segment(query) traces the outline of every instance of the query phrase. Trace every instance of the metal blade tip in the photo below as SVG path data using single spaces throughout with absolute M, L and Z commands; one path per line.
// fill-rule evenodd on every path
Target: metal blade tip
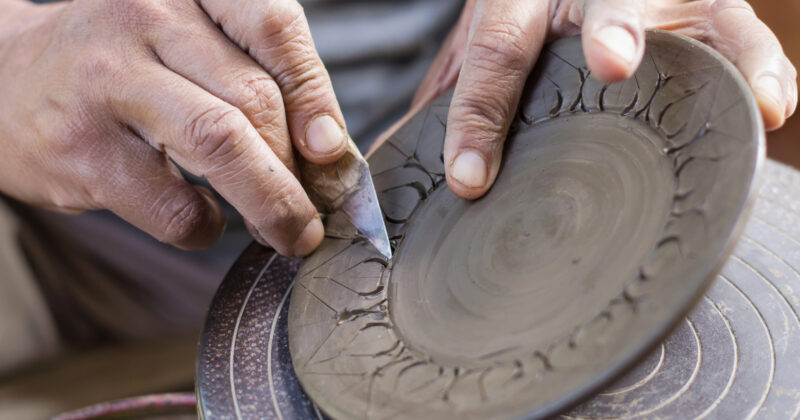
M 343 205 L 342 209 L 356 228 L 387 260 L 391 260 L 392 256 L 391 247 L 383 217 L 378 201 L 376 192 L 371 178 L 369 175 L 362 177 L 362 188 L 346 200 Z

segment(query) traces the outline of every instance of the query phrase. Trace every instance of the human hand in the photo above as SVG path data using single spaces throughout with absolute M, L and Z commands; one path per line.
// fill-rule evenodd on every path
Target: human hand
M 243 215 L 260 237 L 285 255 L 302 256 L 312 251 L 323 239 L 323 226 L 297 178 L 294 148 L 310 162 L 329 163 L 339 158 L 346 149 L 344 122 L 327 74 L 315 50 L 301 6 L 294 0 L 259 1 L 237 0 L 134 0 L 128 1 L 84 0 L 41 6 L 10 0 L 0 0 L 0 152 L 0 191 L 28 203 L 65 211 L 108 209 L 158 239 L 185 248 L 204 248 L 216 241 L 224 229 L 225 220 L 215 197 L 206 189 L 189 185 L 168 158 L 195 175 L 206 177 L 212 186 Z
M 668 29 L 704 42 L 728 58 L 741 72 L 753 90 L 767 130 L 778 128 L 795 110 L 797 102 L 796 70 L 783 53 L 779 42 L 767 26 L 756 17 L 748 3 L 743 0 L 701 0 L 688 2 L 675 0 L 468 0 L 461 18 L 449 36 L 417 93 L 410 114 L 414 113 L 445 90 L 456 85 L 449 112 L 444 150 L 448 185 L 461 198 L 474 199 L 486 193 L 497 176 L 505 138 L 517 108 L 520 92 L 546 40 L 582 33 L 582 42 L 588 66 L 593 76 L 605 82 L 621 81 L 634 73 L 642 59 L 646 28 Z

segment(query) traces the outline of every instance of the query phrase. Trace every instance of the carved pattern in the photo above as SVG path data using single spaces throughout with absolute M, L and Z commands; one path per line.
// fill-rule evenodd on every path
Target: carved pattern
M 800 413 L 800 376 L 796 375 L 800 351 L 800 240 L 800 172 L 774 162 L 766 162 L 764 173 L 765 182 L 742 240 L 706 296 L 674 333 L 645 360 L 616 382 L 562 417 L 574 419 L 720 418 L 797 418 Z M 223 283 L 212 305 L 201 341 L 197 376 L 198 404 L 203 418 L 226 419 L 255 418 L 302 419 L 325 418 L 303 392 L 292 369 L 288 346 L 287 327 L 288 294 L 297 270 L 295 263 L 254 244 L 241 257 Z M 240 399 L 238 416 L 234 401 Z
M 601 312 L 543 348 L 521 349 L 511 348 L 486 354 L 467 366 L 439 361 L 414 348 L 399 335 L 390 312 L 393 262 L 384 261 L 338 214 L 329 217 L 327 238 L 322 247 L 300 267 L 291 301 L 289 323 L 292 360 L 305 389 L 324 410 L 335 417 L 388 418 L 400 416 L 428 417 L 550 415 L 594 389 L 636 359 L 675 324 L 713 278 L 715 268 L 729 250 L 749 198 L 753 173 L 761 148 L 761 130 L 753 101 L 741 99 L 746 86 L 733 68 L 702 46 L 652 31 L 643 64 L 634 77 L 624 82 L 605 85 L 592 78 L 585 66 L 578 39 L 561 40 L 545 49 L 525 92 L 509 138 L 544 123 L 574 115 L 614 114 L 649 125 L 663 140 L 663 155 L 671 161 L 675 190 L 663 232 L 639 270 Z M 408 122 L 369 159 L 394 250 L 402 244 L 414 216 L 440 188 L 445 188 L 442 152 L 450 94 L 445 94 Z
M 797 222 L 800 212 L 796 199 L 785 194 L 800 187 L 800 173 L 775 163 L 769 163 L 765 168 L 767 182 L 762 190 L 742 239 L 710 290 L 684 322 L 656 351 L 619 381 L 563 417 L 572 419 L 719 418 L 797 418 L 800 413 L 800 376 L 796 375 L 800 353 L 800 299 L 797 294 L 800 283 L 800 243 L 796 239 L 800 231 Z

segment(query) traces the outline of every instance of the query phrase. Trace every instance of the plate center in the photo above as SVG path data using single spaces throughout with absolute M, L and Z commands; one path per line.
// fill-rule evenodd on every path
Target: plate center
M 660 135 L 643 123 L 614 114 L 597 113 L 565 116 L 531 126 L 508 138 L 503 167 L 494 187 L 485 198 L 474 202 L 461 201 L 444 186 L 438 189 L 418 213 L 397 253 L 390 286 L 390 313 L 405 345 L 439 362 L 463 367 L 484 365 L 552 344 L 602 311 L 632 277 L 637 275 L 639 265 L 656 244 L 665 225 L 675 190 L 675 178 Z

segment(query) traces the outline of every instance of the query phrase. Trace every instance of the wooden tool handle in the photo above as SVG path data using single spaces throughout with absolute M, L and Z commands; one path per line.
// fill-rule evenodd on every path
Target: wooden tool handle
M 363 175 L 369 172 L 362 169 L 368 165 L 366 161 L 351 138 L 348 137 L 348 149 L 340 159 L 333 163 L 322 165 L 311 163 L 302 158 L 299 159 L 299 166 L 303 185 L 313 204 L 323 213 L 332 213 L 338 210 L 347 198 L 359 188 L 360 180 Z

